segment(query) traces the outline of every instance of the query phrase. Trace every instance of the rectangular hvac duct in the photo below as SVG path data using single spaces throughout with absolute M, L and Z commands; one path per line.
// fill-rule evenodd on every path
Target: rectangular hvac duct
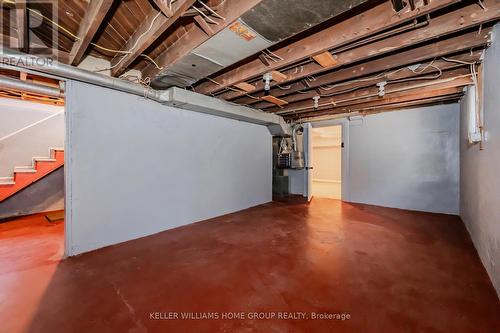
M 246 13 L 236 21 L 207 40 L 196 48 L 192 52 L 161 72 L 152 82 L 152 86 L 157 89 L 166 89 L 172 86 L 186 87 L 226 67 L 260 52 L 281 41 L 340 14 L 368 0 L 264 0 Z
M 164 71 L 153 82 L 153 87 L 159 89 L 164 89 L 173 86 L 189 86 L 201 79 L 254 54 L 272 45 L 273 44 L 262 37 L 238 20 L 212 37 Z

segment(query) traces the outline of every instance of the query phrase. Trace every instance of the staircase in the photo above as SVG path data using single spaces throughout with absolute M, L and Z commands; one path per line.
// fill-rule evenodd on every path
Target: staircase
M 64 148 L 49 148 L 49 157 L 32 157 L 32 165 L 28 166 L 20 166 L 14 168 L 12 177 L 0 177 L 0 203 L 17 192 L 18 192 L 64 165 Z

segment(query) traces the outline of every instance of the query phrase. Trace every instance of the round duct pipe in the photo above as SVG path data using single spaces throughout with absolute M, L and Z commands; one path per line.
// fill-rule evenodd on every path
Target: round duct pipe
M 141 96 L 160 102 L 166 102 L 160 98 L 159 92 L 134 83 L 85 70 L 80 69 L 73 66 L 63 64 L 50 58 L 43 58 L 31 55 L 21 53 L 10 50 L 4 48 L 0 54 L 1 63 L 15 67 L 28 69 L 37 72 L 53 75 L 57 77 L 75 80 L 133 94 Z
M 0 87 L 2 88 L 31 93 L 47 96 L 54 97 L 63 97 L 65 93 L 58 88 L 46 86 L 24 81 L 19 80 L 4 76 L 0 76 Z

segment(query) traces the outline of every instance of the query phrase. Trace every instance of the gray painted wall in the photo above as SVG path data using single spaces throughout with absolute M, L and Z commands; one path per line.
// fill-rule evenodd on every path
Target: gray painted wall
M 4 201 L 0 203 L 0 219 L 11 217 L 58 210 L 64 209 L 64 168 L 62 167 L 28 187 L 8 198 Z
M 487 139 L 485 143 L 485 149 L 480 151 L 478 145 L 469 145 L 467 141 L 467 95 L 461 102 L 461 114 L 462 118 L 461 127 L 461 197 L 460 214 L 470 233 L 474 243 L 483 263 L 486 268 L 497 291 L 500 294 L 500 179 L 498 171 L 500 166 L 500 95 L 499 91 L 500 83 L 500 24 L 494 28 L 494 43 L 486 52 L 484 63 L 484 121 Z
M 452 104 L 375 114 L 351 121 L 345 119 L 315 122 L 312 127 L 343 125 L 343 141 L 345 145 L 342 156 L 342 200 L 396 208 L 453 214 L 459 213 L 459 104 Z M 306 195 L 305 170 L 297 170 L 290 174 L 290 180 L 292 193 Z
M 350 196 L 349 201 L 405 209 L 452 214 L 458 214 L 459 208 L 459 104 L 445 105 L 377 114 L 364 117 L 361 123 L 351 122 L 349 129 L 349 163 L 350 167 L 348 183 Z
M 67 231 L 67 254 L 72 255 L 128 240 L 272 201 L 272 139 L 266 127 L 164 106 L 140 97 L 76 82 L 69 82 L 67 89 L 67 143 L 66 147 Z

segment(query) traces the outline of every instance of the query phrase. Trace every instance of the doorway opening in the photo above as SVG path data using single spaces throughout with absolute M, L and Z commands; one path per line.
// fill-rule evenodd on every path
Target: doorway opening
M 64 256 L 64 243 L 65 175 L 64 171 L 66 131 L 65 98 L 59 79 L 44 76 L 27 72 L 2 69 L 0 73 L 9 82 L 14 82 L 16 86 L 8 89 L 2 85 L 0 89 L 0 125 L 0 199 L 0 251 L 13 255 L 0 257 L 0 266 L 8 267 L 10 271 L 21 270 L 33 267 L 36 263 L 59 260 Z
M 312 155 L 311 153 L 312 171 L 312 196 L 319 198 L 342 199 L 342 125 L 335 125 L 326 127 L 312 128 L 311 143 Z

